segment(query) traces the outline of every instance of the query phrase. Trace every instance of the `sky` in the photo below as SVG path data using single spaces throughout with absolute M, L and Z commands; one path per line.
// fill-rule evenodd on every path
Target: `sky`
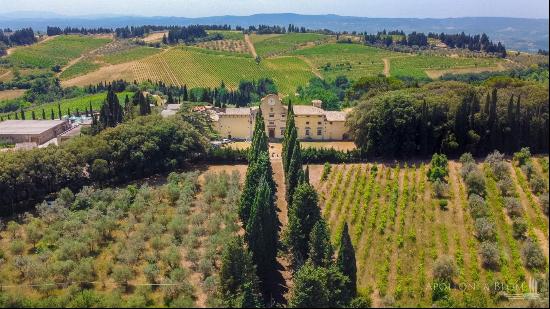
M 50 12 L 65 15 L 124 15 L 198 17 L 224 15 L 248 15 L 260 13 L 336 14 L 350 16 L 375 17 L 402 17 L 431 18 L 495 16 L 508 17 L 548 18 L 549 0 L 16 0 L 0 0 L 0 15 L 10 12 L 27 11 L 39 11 Z

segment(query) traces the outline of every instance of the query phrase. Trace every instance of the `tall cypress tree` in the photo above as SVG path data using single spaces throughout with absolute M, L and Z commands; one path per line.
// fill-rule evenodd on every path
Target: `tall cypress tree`
M 262 177 L 257 189 L 255 198 L 246 228 L 245 236 L 253 258 L 254 263 L 257 265 L 257 273 L 263 283 L 268 275 L 274 268 L 276 262 L 277 246 L 277 232 L 278 228 L 277 223 L 277 215 L 275 210 L 274 199 L 271 188 L 266 179 Z
M 45 120 L 46 118 L 46 116 L 45 109 L 42 109 L 42 119 Z
M 62 119 L 62 115 L 61 106 L 58 102 L 58 115 L 60 121 Z
M 326 223 L 324 219 L 320 218 L 314 226 L 310 234 L 309 247 L 309 253 L 308 251 L 309 261 L 314 265 L 320 267 L 328 267 L 332 265 L 332 259 L 334 252 L 330 239 L 330 233 Z
M 285 130 L 283 139 L 282 144 L 282 151 L 283 169 L 286 175 L 288 164 L 288 160 L 290 160 L 291 154 L 294 147 L 293 145 L 296 139 L 296 136 L 292 136 L 292 129 L 295 129 L 295 122 L 292 102 L 290 100 L 287 109 L 287 116 Z
M 291 205 L 294 192 L 301 179 L 303 179 L 302 161 L 300 145 L 299 141 L 295 141 L 294 148 L 292 153 L 292 157 L 289 164 L 288 169 L 286 180 L 286 199 L 288 204 Z
M 308 257 L 308 247 L 311 232 L 314 226 L 321 217 L 320 210 L 318 206 L 318 198 L 316 190 L 309 184 L 304 182 L 298 185 L 294 193 L 293 202 L 288 212 L 289 221 L 285 236 L 285 240 L 293 258 L 293 263 L 298 269 Z
M 50 117 L 52 121 L 53 119 L 54 121 L 55 115 L 53 109 L 51 109 Z
M 356 264 L 355 251 L 352 244 L 348 229 L 348 225 L 345 224 L 341 237 L 341 241 L 336 262 L 336 265 L 340 271 L 350 279 L 348 287 L 348 291 L 350 292 L 352 297 L 355 297 L 357 290 L 356 282 L 357 280 L 357 271 Z

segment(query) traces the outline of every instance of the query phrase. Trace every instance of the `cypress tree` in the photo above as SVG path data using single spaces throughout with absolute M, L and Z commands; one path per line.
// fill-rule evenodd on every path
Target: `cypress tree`
M 357 290 L 356 283 L 357 277 L 357 273 L 355 253 L 348 230 L 348 226 L 349 225 L 345 224 L 341 237 L 341 241 L 336 262 L 336 265 L 340 271 L 350 279 L 348 287 L 348 291 L 351 293 L 351 297 L 355 297 Z
M 303 179 L 302 160 L 301 154 L 300 145 L 299 141 L 296 141 L 292 154 L 292 157 L 289 164 L 288 169 L 286 181 L 286 197 L 287 203 L 291 205 L 294 192 L 301 179 Z
M 285 239 L 287 245 L 290 250 L 293 257 L 293 262 L 296 268 L 300 267 L 308 257 L 308 245 L 311 232 L 314 226 L 321 217 L 320 210 L 318 206 L 318 197 L 314 187 L 305 182 L 298 185 L 294 193 L 293 202 L 288 212 L 289 222 L 286 232 Z
M 31 111 L 31 116 L 32 120 L 36 120 L 36 116 L 34 111 L 35 110 Z
M 268 275 L 274 268 L 276 260 L 277 248 L 277 235 L 278 225 L 273 196 L 272 191 L 265 177 L 260 180 L 251 212 L 246 228 L 245 237 L 251 252 L 254 263 L 257 265 L 257 273 L 263 283 Z
M 42 109 L 42 119 L 45 120 L 46 118 L 46 114 L 44 109 Z
M 21 120 L 26 120 L 25 117 L 25 113 L 22 107 L 20 111 L 21 115 Z
M 288 164 L 288 160 L 290 160 L 292 149 L 293 151 L 293 145 L 296 138 L 292 136 L 292 129 L 295 128 L 295 122 L 292 103 L 290 100 L 287 109 L 287 116 L 285 130 L 283 139 L 282 144 L 282 152 L 283 168 L 286 174 Z
M 261 110 L 259 109 L 256 117 L 254 130 L 250 148 L 248 156 L 249 162 L 255 162 L 259 156 L 260 152 L 268 152 L 268 141 L 267 136 L 265 133 L 265 124 Z
M 61 106 L 58 102 L 58 115 L 60 121 L 62 118 Z
M 219 279 L 220 285 L 220 292 L 225 303 L 229 307 L 241 307 L 242 301 L 250 302 L 251 299 L 254 303 L 261 299 L 259 291 L 259 282 L 250 252 L 245 248 L 241 237 L 236 237 L 227 244 L 222 253 Z
M 55 115 L 53 109 L 51 109 L 50 117 L 52 121 L 53 119 L 54 121 Z
M 320 218 L 315 225 L 312 230 L 310 234 L 309 247 L 309 260 L 313 265 L 321 267 L 328 267 L 332 265 L 332 258 L 334 253 L 332 245 L 330 239 L 330 233 L 328 229 L 327 225 L 324 219 Z
M 304 173 L 304 177 L 303 182 L 309 184 L 310 182 L 310 178 L 309 173 L 310 175 L 309 169 L 309 165 L 307 165 Z

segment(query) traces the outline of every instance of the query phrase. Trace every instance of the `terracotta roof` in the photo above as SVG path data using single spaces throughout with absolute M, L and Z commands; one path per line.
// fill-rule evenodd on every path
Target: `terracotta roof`
M 326 120 L 329 121 L 346 121 L 347 112 L 337 111 L 325 111 Z
M 295 115 L 324 115 L 324 110 L 320 108 L 309 105 L 293 105 L 293 110 Z

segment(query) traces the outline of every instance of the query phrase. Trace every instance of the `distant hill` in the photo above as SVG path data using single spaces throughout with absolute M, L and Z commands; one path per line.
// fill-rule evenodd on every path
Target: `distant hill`
M 150 24 L 157 25 L 221 24 L 240 25 L 246 27 L 259 24 L 284 25 L 292 24 L 313 29 L 325 28 L 336 31 L 361 31 L 374 32 L 385 29 L 399 29 L 408 32 L 412 31 L 458 33 L 463 31 L 472 34 L 486 32 L 493 40 L 502 42 L 511 50 L 534 51 L 541 49 L 548 49 L 549 43 L 549 19 L 512 18 L 506 17 L 471 17 L 436 19 L 428 18 L 424 19 L 414 18 L 376 18 L 330 15 L 304 15 L 287 13 L 279 14 L 258 14 L 247 16 L 218 16 L 195 18 L 154 16 L 156 17 L 128 16 L 61 16 L 50 13 L 23 12 L 21 13 L 8 13 L 0 14 L 0 27 L 20 28 L 29 26 L 39 30 L 44 30 L 49 25 L 79 27 L 115 27 Z

